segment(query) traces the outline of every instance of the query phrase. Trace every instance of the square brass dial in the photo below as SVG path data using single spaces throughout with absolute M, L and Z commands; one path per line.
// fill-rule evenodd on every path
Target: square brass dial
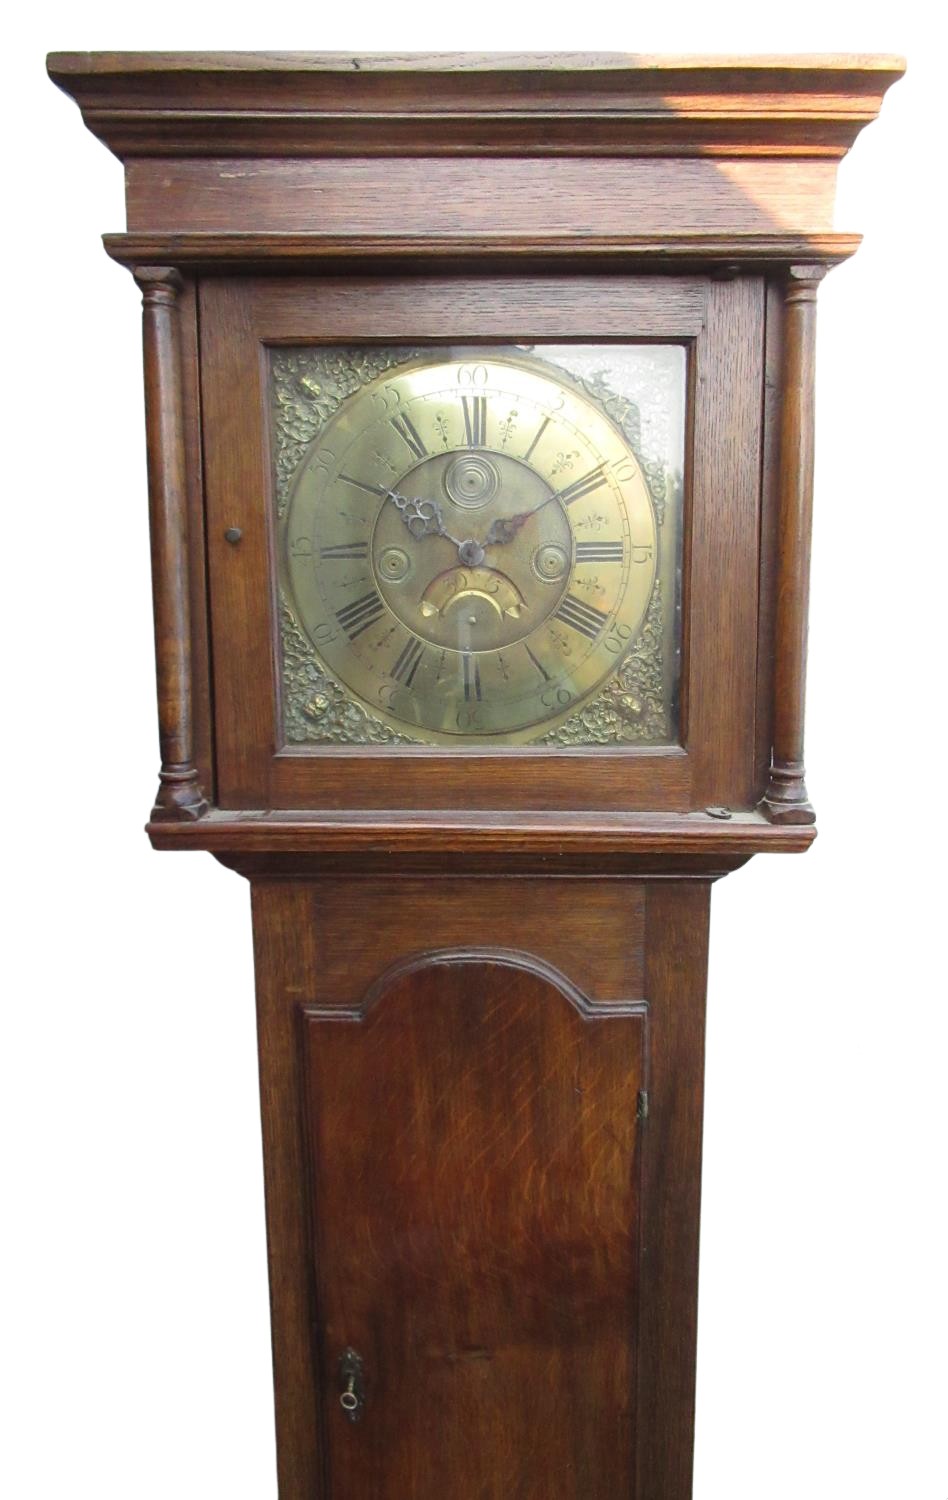
M 271 350 L 270 377 L 281 635 L 283 729 L 288 745 L 387 744 L 490 747 L 664 744 L 676 742 L 680 641 L 680 583 L 686 375 L 685 348 L 671 344 L 553 346 L 303 347 Z

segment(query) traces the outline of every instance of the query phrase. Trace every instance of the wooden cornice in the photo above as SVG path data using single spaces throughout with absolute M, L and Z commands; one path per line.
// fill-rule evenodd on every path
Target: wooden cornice
M 49 76 L 79 104 L 86 125 L 120 158 L 195 156 L 203 157 L 578 156 L 843 157 L 861 128 L 877 117 L 885 91 L 904 71 L 903 59 L 894 56 L 660 57 L 625 54 L 513 54 L 55 53 L 48 58 Z
M 709 267 L 757 270 L 801 260 L 833 267 L 854 254 L 862 237 L 849 234 L 796 235 L 792 234 L 690 233 L 655 235 L 487 233 L 472 235 L 368 235 L 216 233 L 163 234 L 159 233 L 108 234 L 102 238 L 108 255 L 127 267 L 153 262 L 220 275 L 239 269 L 259 273 L 301 273 L 312 271 L 396 270 L 411 264 L 434 272 L 468 266 L 516 265 L 524 270 L 561 268 L 581 253 L 585 270 L 620 271 L 626 269 L 678 272 Z

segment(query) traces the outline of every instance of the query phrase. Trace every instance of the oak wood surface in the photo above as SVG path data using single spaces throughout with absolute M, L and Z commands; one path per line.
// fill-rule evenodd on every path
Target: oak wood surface
M 705 883 L 658 883 L 647 885 L 646 926 L 646 989 L 650 1019 L 650 1068 L 648 1137 L 643 1159 L 643 1225 L 638 1426 L 640 1441 L 635 1500 L 691 1500 L 697 1339 L 697 1300 L 703 1107 L 705 1011 L 711 887 Z
M 709 882 L 518 880 L 507 875 L 476 881 L 450 876 L 435 882 L 254 878 L 253 893 L 281 1498 L 464 1495 L 469 1472 L 481 1475 L 472 1495 L 571 1495 L 686 1500 L 690 1471 L 701 1104 L 700 1083 Z M 363 1421 L 350 1429 L 338 1410 L 336 1360 L 348 1341 L 366 1358 L 368 1403 Z M 344 965 L 357 911 L 370 913 L 384 898 L 386 929 L 359 954 L 354 975 Z M 539 1236 L 525 1235 L 533 1193 L 562 1174 L 558 1216 Z M 623 1229 L 634 1212 L 642 1226 L 642 1297 L 630 1302 L 631 1245 Z M 646 1013 L 650 1040 L 647 1076 L 627 1048 Z M 591 1111 L 592 1134 L 572 1134 L 570 1096 Z M 640 1214 L 632 1171 L 634 1149 L 643 1151 Z M 543 1459 L 525 1426 L 532 1414 L 551 1458 Z M 429 1429 L 417 1404 L 434 1398 L 439 1418 Z M 636 1121 L 638 1089 L 648 1093 L 647 1121 Z M 437 1253 L 438 1235 L 448 1233 L 457 1255 Z M 442 1464 L 452 1483 L 428 1488 Z M 477 1448 L 476 1466 L 463 1459 L 461 1444 Z M 423 1271 L 433 1253 L 439 1267 L 434 1282 Z M 597 1360 L 589 1339 L 611 1341 Z M 436 1191 L 442 1167 L 454 1190 Z M 474 1136 L 486 1152 L 478 1171 Z
M 563 811 L 548 813 L 447 812 L 291 811 L 278 813 L 228 812 L 214 809 L 193 826 L 148 825 L 155 848 L 203 849 L 218 854 L 296 856 L 311 853 L 317 860 L 344 855 L 380 860 L 399 869 L 409 857 L 514 862 L 519 857 L 551 860 L 566 873 L 572 862 L 583 857 L 610 865 L 623 859 L 727 859 L 762 852 L 799 852 L 807 849 L 817 835 L 813 826 L 776 826 L 758 812 L 740 812 L 725 818 L 704 811 L 686 815 Z
M 709 159 L 603 160 L 514 158 L 475 167 L 468 159 L 348 157 L 341 159 L 149 159 L 129 161 L 126 168 L 127 219 L 130 232 L 308 234 L 317 226 L 320 234 L 429 236 L 498 234 L 530 236 L 560 234 L 620 236 L 632 232 L 654 236 L 692 233 L 821 235 L 831 232 L 836 163 L 829 161 L 714 161 Z
M 611 1500 L 634 1491 L 639 1189 L 637 1097 L 645 1072 L 645 1011 L 584 1008 L 525 957 L 502 957 L 491 948 L 481 954 L 420 957 L 379 986 L 357 1019 L 343 1021 L 331 1007 L 304 1007 L 303 1048 L 307 1082 L 319 1354 L 326 1454 L 326 1492 L 338 1500 L 475 1500 L 503 1494 L 526 1500 Z M 339 1360 L 350 1346 L 364 1359 L 366 1394 L 361 1421 L 350 1424 L 339 1404 Z
M 159 789 L 152 815 L 153 821 L 199 818 L 208 806 L 195 764 L 192 719 L 192 643 L 190 603 L 187 468 L 180 329 L 177 302 L 183 281 L 176 271 L 161 267 L 138 267 L 135 276 L 142 290 L 145 402 L 148 449 L 148 479 L 160 751 Z
M 810 564 L 813 500 L 816 309 L 817 290 L 825 272 L 821 265 L 789 267 L 785 290 L 781 432 L 778 477 L 777 547 L 775 577 L 773 745 L 770 775 L 762 806 L 772 820 L 804 823 L 816 821 L 806 788 L 803 756 Z
M 104 235 L 106 253 L 123 265 L 166 262 L 206 274 L 233 274 L 236 269 L 249 274 L 400 274 L 420 270 L 427 272 L 489 271 L 494 273 L 556 271 L 574 267 L 580 255 L 584 274 L 675 271 L 690 272 L 735 268 L 765 271 L 802 258 L 835 266 L 856 252 L 861 239 L 858 235 L 826 234 L 795 235 L 778 230 L 769 233 L 670 231 L 648 235 L 629 232 L 577 234 L 576 230 L 521 232 L 488 231 L 481 233 L 434 235 L 421 225 L 414 232 L 367 235 L 326 234 L 317 229 L 303 234 L 242 232 L 143 232 Z
M 318 919 L 321 930 L 332 935 L 320 955 L 318 994 L 340 1008 L 356 1008 L 378 979 L 382 969 L 421 937 L 427 946 L 458 951 L 487 943 L 501 925 L 505 948 L 528 953 L 542 940 L 544 962 L 567 975 L 578 989 L 606 1004 L 640 1000 L 644 997 L 645 898 L 643 888 L 622 880 L 597 883 L 592 901 L 587 881 L 563 875 L 555 895 L 556 923 L 550 924 L 550 887 L 547 879 L 526 877 L 517 881 L 509 910 L 499 924 L 497 914 L 509 889 L 502 873 L 484 879 L 475 890 L 467 878 L 448 880 L 434 886 L 430 879 L 402 876 L 397 904 L 389 901 L 389 884 L 384 876 L 368 877 L 356 883 L 327 879 L 320 884 Z M 371 912 L 372 942 L 366 943 L 366 914 Z M 408 912 L 418 912 L 409 934 L 405 919 Z
M 192 757 L 198 776 L 198 782 L 211 805 L 215 797 L 215 773 L 207 585 L 198 321 L 197 282 L 192 276 L 185 275 L 177 300 L 180 341 L 181 389 L 187 511 Z
M 661 57 L 631 54 L 528 54 L 53 53 L 48 60 L 49 75 L 78 101 L 88 126 L 121 157 L 180 154 L 227 155 L 430 154 L 626 154 L 779 155 L 840 157 L 879 109 L 884 91 L 904 70 L 902 59 L 893 56 Z
M 302 1064 L 298 1044 L 298 1008 L 318 970 L 318 952 L 314 948 L 320 932 L 314 898 L 318 889 L 294 883 L 255 882 L 252 886 L 254 951 L 264 1178 L 265 1189 L 279 1500 L 330 1500 L 319 1484 L 321 1442 L 318 1426 L 319 1408 L 308 1219 L 308 1167 L 304 1145 Z
M 705 328 L 695 344 L 693 370 L 693 450 L 690 456 L 691 502 L 685 537 L 682 652 L 688 668 L 684 674 L 684 742 L 689 748 L 694 766 L 690 807 L 721 804 L 737 809 L 755 802 L 753 754 L 759 528 L 760 442 L 764 284 L 759 277 L 740 277 L 710 286 Z
M 773 685 L 775 642 L 775 581 L 777 565 L 779 498 L 779 453 L 781 422 L 784 302 L 782 277 L 771 274 L 766 283 L 765 323 L 763 357 L 763 383 L 760 438 L 761 458 L 759 597 L 757 636 L 758 663 L 757 667 L 755 783 L 766 786 L 771 762 L 773 731 Z

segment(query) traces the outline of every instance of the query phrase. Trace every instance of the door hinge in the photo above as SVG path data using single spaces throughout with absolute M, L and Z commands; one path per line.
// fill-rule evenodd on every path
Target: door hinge
M 637 1098 L 637 1109 L 636 1116 L 639 1121 L 647 1121 L 649 1114 L 649 1095 L 647 1091 L 639 1090 Z

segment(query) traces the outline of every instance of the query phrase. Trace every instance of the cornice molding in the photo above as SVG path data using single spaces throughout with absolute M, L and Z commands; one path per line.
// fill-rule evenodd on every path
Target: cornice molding
M 515 263 L 524 269 L 561 265 L 582 255 L 585 270 L 595 267 L 606 270 L 639 269 L 674 272 L 716 265 L 723 272 L 784 266 L 805 259 L 830 268 L 853 255 L 862 237 L 850 234 L 796 235 L 792 234 L 692 233 L 635 236 L 627 235 L 493 233 L 489 231 L 475 235 L 347 235 L 272 233 L 107 234 L 102 238 L 106 251 L 115 260 L 129 268 L 147 262 L 225 274 L 236 269 L 282 273 L 362 267 L 378 270 L 419 263 L 432 270 L 468 264 Z
M 655 57 L 620 54 L 513 54 L 53 53 L 46 64 L 51 78 L 78 103 L 87 126 L 120 158 L 194 156 L 677 156 L 843 157 L 863 127 L 877 117 L 885 91 L 905 71 L 902 59 L 893 56 Z

